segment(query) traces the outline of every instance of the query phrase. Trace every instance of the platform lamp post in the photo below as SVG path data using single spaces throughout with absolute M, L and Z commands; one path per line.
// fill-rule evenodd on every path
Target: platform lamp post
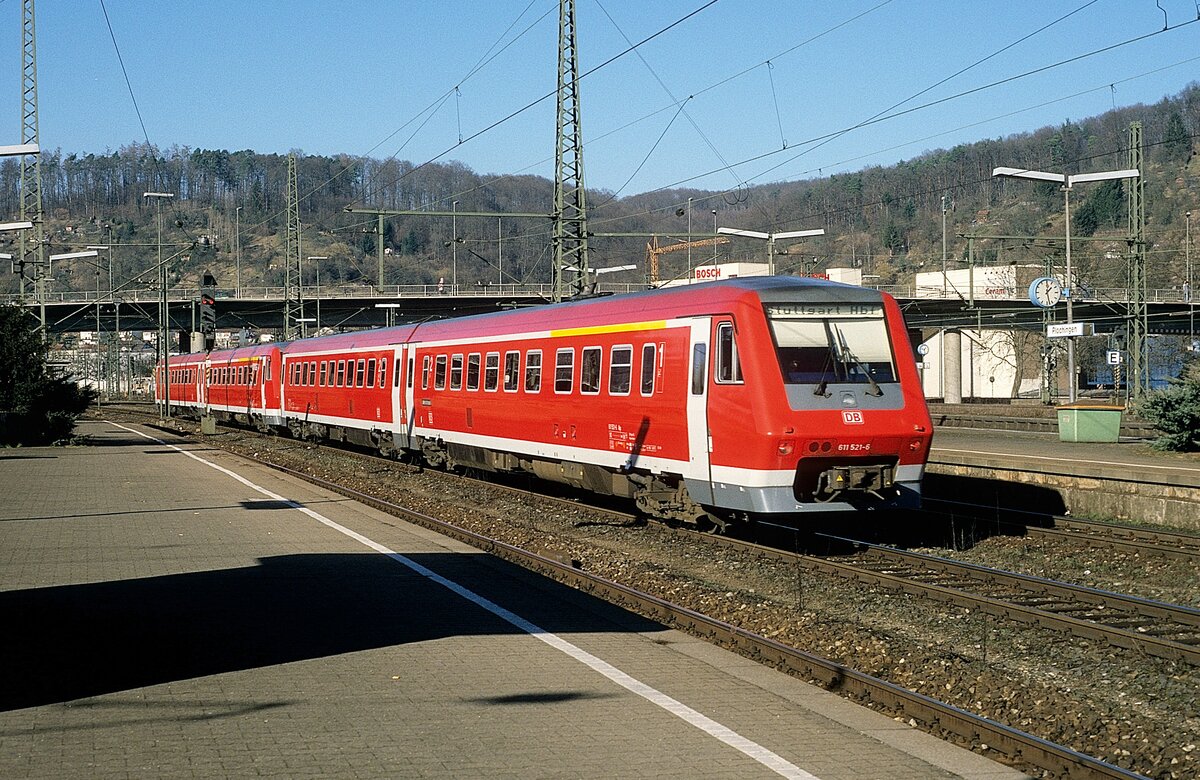
M 318 336 L 320 332 L 321 305 L 320 290 L 320 262 L 329 259 L 327 256 L 308 256 L 307 260 L 315 262 L 314 268 L 315 270 L 315 297 L 316 301 L 315 322 L 315 326 Z
M 154 201 L 156 206 L 157 228 L 157 267 L 161 291 L 160 304 L 159 352 L 158 357 L 163 367 L 162 381 L 164 390 L 163 403 L 160 409 L 160 419 L 170 419 L 170 373 L 167 369 L 169 354 L 169 323 L 168 278 L 162 252 L 162 201 L 174 198 L 174 193 L 158 192 L 144 192 L 143 197 Z
M 1066 300 L 1066 317 L 1068 325 L 1073 322 L 1073 301 L 1074 297 L 1071 246 L 1070 196 L 1074 183 L 1133 178 L 1137 178 L 1140 174 L 1137 169 L 1126 169 L 1070 175 L 1007 167 L 996 167 L 993 172 L 993 177 L 1011 177 L 1060 183 L 1064 195 L 1065 249 L 1065 284 L 1063 288 L 1063 296 Z M 1075 346 L 1075 336 L 1067 338 L 1068 356 L 1068 400 L 1073 403 L 1076 399 Z
M 111 245 L 86 245 L 86 250 L 105 251 L 107 256 L 108 278 L 108 285 L 109 297 L 114 306 L 114 315 L 116 324 L 119 325 L 119 319 L 116 315 L 116 305 L 113 290 L 113 271 L 111 249 Z M 99 322 L 99 290 L 100 270 L 97 266 L 97 325 Z M 105 370 L 105 388 L 111 392 L 109 385 L 109 376 L 112 371 Z M 118 363 L 119 361 L 119 329 L 114 325 L 114 337 L 118 344 Z M 98 349 L 100 336 L 98 331 L 97 338 Z
M 387 327 L 392 327 L 394 324 L 394 311 L 403 305 L 399 303 L 376 303 L 373 308 L 385 310 L 386 324 Z
M 96 282 L 96 292 L 95 311 L 96 343 L 95 378 L 97 390 L 97 399 L 99 406 L 100 364 L 99 344 L 101 327 L 100 295 L 101 289 L 101 279 L 100 268 L 97 264 L 95 268 Z M 61 262 L 67 260 L 93 258 L 98 257 L 98 251 L 91 250 L 50 255 L 49 259 L 52 268 L 53 262 Z
M 720 227 L 715 231 L 719 234 L 734 235 L 762 239 L 768 241 L 768 268 L 767 272 L 769 276 L 775 276 L 775 250 L 774 246 L 775 240 L 817 236 L 826 234 L 824 229 L 805 230 L 774 233 L 768 233 L 724 227 Z

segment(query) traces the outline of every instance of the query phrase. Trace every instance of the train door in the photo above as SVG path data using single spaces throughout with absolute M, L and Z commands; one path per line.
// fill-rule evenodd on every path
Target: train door
M 708 418 L 708 346 L 711 323 L 708 318 L 694 320 L 691 325 L 689 386 L 687 390 L 687 420 L 689 463 L 687 488 L 692 499 L 701 504 L 713 504 L 713 497 L 710 462 L 710 449 L 711 443 Z
M 207 358 L 201 363 L 197 364 L 196 393 L 197 404 L 205 416 L 208 416 L 210 412 L 209 408 L 208 377 L 210 362 Z
M 402 448 L 407 448 L 409 443 L 409 432 L 408 419 L 411 407 L 411 393 L 408 380 L 408 359 L 410 352 L 408 344 L 402 344 L 394 348 L 393 361 L 392 404 L 393 438 L 397 445 Z

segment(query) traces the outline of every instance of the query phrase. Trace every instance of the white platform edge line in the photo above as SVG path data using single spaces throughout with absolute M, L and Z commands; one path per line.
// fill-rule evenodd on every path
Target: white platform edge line
M 169 448 L 230 477 L 249 488 L 273 500 L 284 503 L 319 522 L 384 555 L 448 589 L 597 672 L 616 684 L 645 699 L 749 757 L 781 776 L 798 780 L 821 780 L 818 777 L 796 766 L 777 754 L 650 686 L 554 634 L 547 631 L 451 580 L 445 578 L 402 555 L 295 502 L 258 485 L 233 471 L 207 460 L 184 449 L 137 430 L 109 421 L 114 426 Z

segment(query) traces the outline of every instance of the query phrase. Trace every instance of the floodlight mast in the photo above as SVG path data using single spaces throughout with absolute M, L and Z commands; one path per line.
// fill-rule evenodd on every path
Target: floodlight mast
M 1127 169 L 1077 174 L 1072 175 L 1008 167 L 996 167 L 993 171 L 993 176 L 999 176 L 1060 183 L 1064 196 L 1065 248 L 1065 287 L 1067 324 L 1073 323 L 1073 306 L 1074 292 L 1071 249 L 1070 205 L 1070 193 L 1075 183 L 1132 178 L 1139 178 L 1140 172 L 1136 169 Z M 1068 353 L 1068 400 L 1073 403 L 1076 399 L 1075 348 L 1074 336 L 1067 339 Z
M 765 240 L 768 242 L 768 276 L 775 276 L 775 255 L 774 242 L 779 239 L 786 239 L 817 236 L 826 234 L 824 229 L 816 229 L 771 233 L 724 227 L 717 227 L 717 234 L 735 235 Z

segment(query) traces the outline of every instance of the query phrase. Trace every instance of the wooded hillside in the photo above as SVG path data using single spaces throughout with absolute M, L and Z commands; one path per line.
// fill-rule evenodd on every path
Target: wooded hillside
M 1057 185 L 992 178 L 993 167 L 1009 166 L 1070 173 L 1128 167 L 1128 126 L 1142 121 L 1150 288 L 1182 284 L 1184 213 L 1193 210 L 1193 247 L 1200 228 L 1200 160 L 1195 153 L 1200 125 L 1200 85 L 1195 85 L 1152 106 L 1128 107 L 1034 132 L 931 151 L 896 164 L 805 181 L 758 186 L 724 193 L 674 189 L 614 199 L 605 191 L 589 191 L 590 227 L 595 232 L 655 232 L 686 239 L 688 198 L 694 235 L 711 233 L 714 217 L 721 224 L 766 231 L 824 227 L 828 234 L 780 261 L 780 271 L 809 272 L 831 266 L 858 265 L 885 284 L 905 282 L 916 270 L 940 268 L 943 196 L 952 259 L 965 254 L 964 231 L 1061 237 L 1063 198 Z M 131 145 L 103 153 L 43 152 L 42 187 L 51 253 L 98 243 L 112 244 L 114 282 L 119 285 L 151 266 L 156 237 L 154 208 L 141 197 L 146 190 L 177 193 L 165 219 L 164 242 L 184 252 L 171 271 L 175 280 L 195 280 L 204 269 L 214 271 L 222 288 L 235 286 L 235 227 L 240 229 L 242 286 L 281 284 L 287 183 L 287 155 Z M 377 282 L 375 217 L 343 211 L 348 204 L 367 208 L 549 213 L 553 183 L 538 176 L 480 175 L 457 163 L 418 165 L 404 161 L 297 154 L 304 255 L 321 255 L 321 283 Z M 549 220 L 528 218 L 390 217 L 385 221 L 386 284 L 434 283 L 453 274 L 452 249 L 457 249 L 458 282 L 499 281 L 501 255 L 506 283 L 550 280 Z M 1113 234 L 1114 242 L 1077 248 L 1082 283 L 1095 287 L 1121 286 L 1124 278 L 1125 191 L 1120 181 L 1081 186 L 1073 198 L 1074 235 Z M 646 238 L 596 238 L 591 242 L 593 266 L 643 262 Z M 983 246 L 982 262 L 1039 262 L 1062 251 L 1050 241 L 1025 247 Z M 20 211 L 19 161 L 9 157 L 0 164 L 0 215 L 14 220 Z M 95 268 L 78 263 L 54 270 L 54 290 L 95 288 Z M 722 257 L 736 260 L 761 259 L 762 246 L 733 244 L 721 246 Z M 687 260 L 679 253 L 663 256 L 665 277 L 681 272 Z M 16 241 L 11 232 L 0 238 L 0 252 L 15 253 Z M 15 291 L 17 278 L 5 273 L 0 290 Z

